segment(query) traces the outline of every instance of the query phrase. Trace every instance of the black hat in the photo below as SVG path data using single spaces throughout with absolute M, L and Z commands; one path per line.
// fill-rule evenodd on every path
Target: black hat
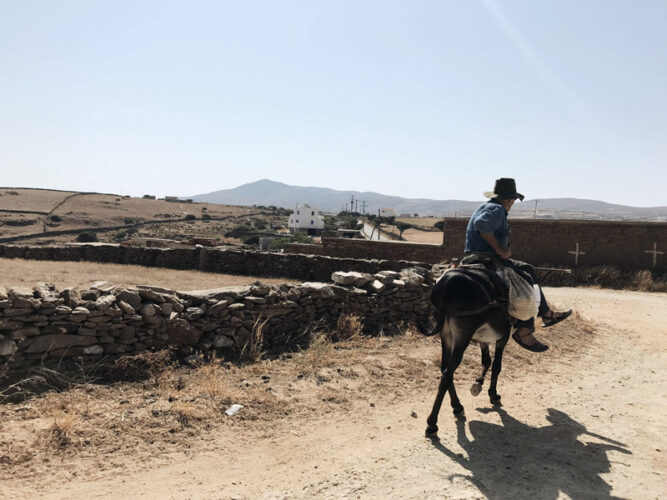
M 485 192 L 484 195 L 488 198 L 497 198 L 501 200 L 508 199 L 519 199 L 523 202 L 524 196 L 516 191 L 516 187 L 515 180 L 511 178 L 501 178 L 496 180 L 493 192 Z

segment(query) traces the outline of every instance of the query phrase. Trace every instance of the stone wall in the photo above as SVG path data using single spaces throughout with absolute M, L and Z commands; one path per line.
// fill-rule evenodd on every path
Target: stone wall
M 267 277 L 281 277 L 307 281 L 328 281 L 333 272 L 342 270 L 364 272 L 373 274 L 383 270 L 398 270 L 419 265 L 419 262 L 357 259 L 299 254 L 293 254 L 230 249 L 210 249 L 204 248 L 178 249 L 146 248 L 96 244 L 91 245 L 57 246 L 28 246 L 0 245 L 0 257 L 60 261 L 88 261 L 104 263 L 128 264 L 175 269 L 192 269 L 209 272 Z
M 667 268 L 667 223 L 558 220 L 551 220 L 509 219 L 512 232 L 511 243 L 514 258 L 538 265 L 549 265 L 570 268 L 574 267 L 613 266 L 625 270 L 658 270 Z M 328 238 L 323 238 L 322 245 L 289 245 L 285 251 L 299 253 L 306 252 L 339 257 L 389 259 L 399 259 L 422 262 L 431 264 L 462 257 L 468 220 L 448 218 L 445 222 L 444 246 L 436 245 Z
M 223 358 L 235 358 L 252 344 L 258 325 L 262 325 L 262 349 L 279 351 L 287 347 L 308 327 L 333 328 L 341 315 L 354 315 L 360 318 L 366 332 L 373 333 L 404 323 L 427 328 L 430 311 L 429 293 L 433 275 L 422 269 L 407 269 L 400 272 L 384 271 L 373 275 L 361 273 L 334 273 L 336 283 L 305 283 L 298 285 L 269 286 L 258 282 L 254 285 L 185 293 L 151 287 L 119 288 L 101 281 L 80 293 L 73 289 L 58 290 L 46 284 L 39 284 L 33 289 L 0 289 L 0 373 L 8 374 L 11 381 L 35 366 L 66 369 L 73 363 L 94 363 L 124 355 L 174 347 L 185 358 L 199 354 L 210 355 L 215 351 Z

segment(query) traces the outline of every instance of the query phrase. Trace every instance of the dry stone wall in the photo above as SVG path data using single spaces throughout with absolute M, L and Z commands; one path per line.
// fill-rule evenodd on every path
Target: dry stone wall
M 70 288 L 59 291 L 47 284 L 39 284 L 32 289 L 0 289 L 0 369 L 11 380 L 23 375 L 36 365 L 65 370 L 74 363 L 94 363 L 124 355 L 173 347 L 187 360 L 194 356 L 218 353 L 223 357 L 235 359 L 254 342 L 258 325 L 262 325 L 262 349 L 279 351 L 285 348 L 307 328 L 333 328 L 341 315 L 359 316 L 366 332 L 373 333 L 402 324 L 411 324 L 423 329 L 427 327 L 430 311 L 429 294 L 433 276 L 425 269 L 405 269 L 400 272 L 386 271 L 374 274 L 351 272 L 333 273 L 334 283 L 310 282 L 297 285 L 268 286 L 257 281 L 255 285 L 185 293 L 152 287 L 120 288 L 105 282 L 99 282 L 82 292 Z
M 128 264 L 175 269 L 193 269 L 209 272 L 246 275 L 262 277 L 281 277 L 307 281 L 329 281 L 332 273 L 338 271 L 355 271 L 373 274 L 383 270 L 399 271 L 405 268 L 419 266 L 420 262 L 400 260 L 370 260 L 362 258 L 343 258 L 300 254 L 296 255 L 273 252 L 264 252 L 242 249 L 210 249 L 204 248 L 174 249 L 127 247 L 116 245 L 96 245 L 48 246 L 30 246 L 0 245 L 0 257 L 58 261 L 87 261 L 105 263 Z

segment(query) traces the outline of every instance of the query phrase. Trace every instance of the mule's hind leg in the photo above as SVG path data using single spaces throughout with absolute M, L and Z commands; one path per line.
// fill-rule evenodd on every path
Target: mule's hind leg
M 491 366 L 491 358 L 489 352 L 489 343 L 480 343 L 481 352 L 482 356 L 482 370 L 479 376 L 477 377 L 470 390 L 472 395 L 475 396 L 479 395 L 480 392 L 485 379 L 486 374 L 488 370 Z
M 496 342 L 496 344 L 492 368 L 491 380 L 488 392 L 491 404 L 498 406 L 501 406 L 501 397 L 497 392 L 497 388 L 496 388 L 498 377 L 502 368 L 502 361 L 503 353 L 509 337 L 506 336 Z
M 447 341 L 449 356 L 443 358 L 443 369 L 437 393 L 432 410 L 427 420 L 427 424 L 426 435 L 434 435 L 438 431 L 437 422 L 439 413 L 445 393 L 451 389 L 453 393 L 452 400 L 452 405 L 456 414 L 455 402 L 462 412 L 463 409 L 453 388 L 453 375 L 460 363 L 471 336 L 461 336 L 459 335 L 452 338 L 451 329 L 445 333 L 447 326 L 447 320 L 444 328 L 443 326 L 442 342 Z

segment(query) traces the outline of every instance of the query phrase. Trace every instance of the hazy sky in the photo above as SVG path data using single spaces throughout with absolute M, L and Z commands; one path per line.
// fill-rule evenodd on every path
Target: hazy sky
M 498 176 L 515 176 L 520 191 L 530 198 L 579 197 L 640 206 L 667 205 L 667 0 L 642 0 L 409 0 L 133 1 L 0 0 L 0 185 L 46 187 L 131 194 L 190 195 L 228 188 L 265 178 L 297 185 L 320 186 L 435 199 L 480 199 Z

